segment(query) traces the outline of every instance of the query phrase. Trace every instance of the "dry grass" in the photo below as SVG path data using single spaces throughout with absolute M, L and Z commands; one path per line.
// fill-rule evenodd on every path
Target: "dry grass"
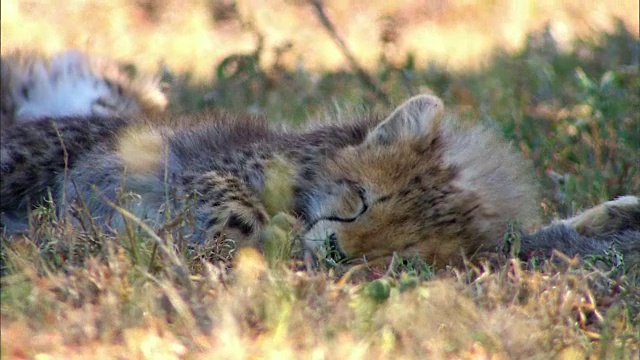
M 525 264 L 501 255 L 489 262 L 434 272 L 419 261 L 396 262 L 384 268 L 333 268 L 300 272 L 300 265 L 278 246 L 291 238 L 286 226 L 274 219 L 270 225 L 272 241 L 264 256 L 247 249 L 229 260 L 225 252 L 230 242 L 215 242 L 193 250 L 166 234 L 131 228 L 115 237 L 104 235 L 89 225 L 85 233 L 60 221 L 50 207 L 41 207 L 34 212 L 32 229 L 22 239 L 2 239 L 0 332 L 2 359 L 115 358 L 308 358 L 561 359 L 608 358 L 637 359 L 640 353 L 640 274 L 617 268 L 597 268 L 559 255 L 553 262 Z M 640 75 L 638 68 L 637 1 L 603 2 L 586 6 L 581 1 L 401 2 L 335 1 L 326 1 L 329 14 L 355 54 L 395 102 L 407 96 L 408 89 L 432 88 L 461 116 L 480 120 L 502 129 L 535 164 L 538 175 L 554 174 L 555 183 L 543 182 L 542 208 L 547 217 L 569 215 L 576 210 L 625 193 L 640 194 L 637 158 L 640 148 Z M 317 72 L 345 66 L 344 59 L 303 1 L 238 1 L 235 13 L 227 2 L 127 1 L 96 2 L 79 0 L 63 2 L 2 1 L 2 54 L 14 48 L 34 48 L 48 54 L 71 46 L 125 60 L 152 72 L 163 62 L 180 79 L 188 70 L 199 85 L 178 87 L 172 112 L 193 112 L 212 105 L 240 111 L 256 111 L 278 119 L 301 120 L 332 103 L 340 116 L 341 105 L 375 99 L 350 72 Z M 256 31 L 265 36 L 258 69 L 216 79 L 216 65 L 230 55 L 256 52 Z M 274 187 L 269 203 L 276 213 L 286 195 Z M 613 29 L 612 14 L 622 19 L 622 28 Z M 415 63 L 407 61 L 414 50 Z
M 121 248 L 105 260 L 87 259 L 83 267 L 68 268 L 65 273 L 36 274 L 32 264 L 23 264 L 23 271 L 3 278 L 3 287 L 11 287 L 14 291 L 2 293 L 2 350 L 4 358 L 30 358 L 43 354 L 56 358 L 116 357 L 139 358 L 347 358 L 360 359 L 396 357 L 423 358 L 472 358 L 476 359 L 621 357 L 632 358 L 639 353 L 637 330 L 630 326 L 638 312 L 622 299 L 640 295 L 639 289 L 626 278 L 619 279 L 618 289 L 611 286 L 610 274 L 577 266 L 577 262 L 547 263 L 537 271 L 526 271 L 518 261 L 508 261 L 493 270 L 488 264 L 467 269 L 442 271 L 426 281 L 410 269 L 405 268 L 371 282 L 361 281 L 372 276 L 366 268 L 337 277 L 333 274 L 295 271 L 284 268 L 269 268 L 264 258 L 253 250 L 245 250 L 235 257 L 234 270 L 230 272 L 214 264 L 202 263 L 202 271 L 194 273 L 180 266 L 168 266 L 152 274 L 143 266 L 133 265 Z

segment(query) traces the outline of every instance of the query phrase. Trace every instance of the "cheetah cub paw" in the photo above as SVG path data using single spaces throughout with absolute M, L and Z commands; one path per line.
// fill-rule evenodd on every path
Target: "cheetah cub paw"
M 579 233 L 585 236 L 597 236 L 613 234 L 626 230 L 640 230 L 640 198 L 633 196 L 624 196 L 615 200 L 609 201 L 589 209 L 571 218 L 563 220 L 560 222 L 573 228 Z

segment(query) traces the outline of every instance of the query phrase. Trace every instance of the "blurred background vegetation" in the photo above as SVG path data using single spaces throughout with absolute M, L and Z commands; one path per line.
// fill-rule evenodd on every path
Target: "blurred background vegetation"
M 320 0 L 165 0 L 59 1 L 1 0 L 1 54 L 28 48 L 48 55 L 71 47 L 121 61 L 126 70 L 158 74 L 170 85 L 171 113 L 182 114 L 213 107 L 234 112 L 249 112 L 294 125 L 331 116 L 352 116 L 365 108 L 382 111 L 418 92 L 432 92 L 442 97 L 452 114 L 466 121 L 481 122 L 504 134 L 533 162 L 543 195 L 540 206 L 547 217 L 572 215 L 576 210 L 625 194 L 640 195 L 640 53 L 638 1 L 528 0 L 408 0 L 402 1 Z M 541 272 L 525 272 L 522 264 L 510 260 L 497 269 L 472 266 L 434 274 L 430 268 L 410 262 L 391 263 L 386 274 L 369 273 L 375 281 L 360 283 L 357 275 L 285 271 L 276 261 L 281 254 L 239 253 L 235 273 L 214 262 L 208 248 L 191 255 L 156 252 L 158 243 L 135 231 L 113 241 L 105 235 L 91 237 L 58 223 L 51 208 L 41 207 L 36 217 L 49 226 L 36 227 L 33 236 L 47 240 L 40 244 L 29 239 L 0 242 L 2 273 L 1 300 L 2 358 L 160 358 L 341 358 L 424 358 L 499 359 L 522 358 L 638 358 L 640 278 L 637 272 L 618 277 L 620 270 L 601 272 L 570 259 L 563 263 L 528 264 Z M 88 256 L 91 247 L 99 248 L 99 257 Z M 75 252 L 83 265 L 75 266 Z
M 210 107 L 263 115 L 275 122 L 300 123 L 314 118 L 353 113 L 354 109 L 384 110 L 417 92 L 433 92 L 444 98 L 450 110 L 461 118 L 482 122 L 500 129 L 535 164 L 544 195 L 541 205 L 546 214 L 568 215 L 583 207 L 624 194 L 640 194 L 640 97 L 638 21 L 638 2 L 634 0 L 590 2 L 588 6 L 580 0 L 552 1 L 483 1 L 415 0 L 396 1 L 286 0 L 261 1 L 253 0 L 181 1 L 175 0 L 103 1 L 73 0 L 64 2 L 2 0 L 1 5 L 1 53 L 30 48 L 48 55 L 71 47 L 122 61 L 130 70 L 161 74 L 171 87 L 171 112 L 186 113 Z

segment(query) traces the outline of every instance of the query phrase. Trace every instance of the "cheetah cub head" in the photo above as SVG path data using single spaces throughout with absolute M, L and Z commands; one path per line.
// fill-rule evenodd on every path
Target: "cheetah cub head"
M 427 95 L 420 95 L 410 99 L 396 109 L 367 135 L 361 144 L 343 149 L 337 155 L 323 162 L 321 176 L 308 204 L 309 226 L 302 239 L 306 249 L 322 257 L 337 255 L 341 258 L 374 260 L 384 258 L 396 253 L 402 256 L 420 256 L 432 264 L 444 265 L 487 246 L 496 246 L 511 220 L 529 224 L 536 221 L 535 194 L 526 163 L 510 146 L 488 130 L 478 127 L 465 128 L 444 117 L 444 105 L 438 97 Z

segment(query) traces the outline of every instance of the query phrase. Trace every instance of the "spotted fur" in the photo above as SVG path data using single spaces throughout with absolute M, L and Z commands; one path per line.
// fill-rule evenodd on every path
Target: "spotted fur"
M 518 223 L 528 229 L 538 224 L 536 189 L 529 164 L 508 144 L 492 132 L 479 126 L 463 126 L 444 114 L 444 106 L 438 97 L 423 94 L 407 101 L 386 117 L 372 115 L 340 123 L 315 126 L 299 132 L 272 129 L 263 119 L 208 113 L 186 125 L 167 127 L 110 116 L 94 121 L 81 117 L 37 120 L 25 124 L 20 135 L 3 134 L 2 155 L 3 183 L 0 189 L 3 212 L 15 218 L 33 202 L 50 188 L 60 212 L 85 205 L 94 221 L 109 229 L 124 226 L 113 204 L 127 209 L 153 226 L 162 227 L 167 213 L 182 214 L 192 220 L 184 230 L 190 240 L 197 244 L 222 235 L 233 240 L 237 246 L 262 246 L 262 232 L 271 216 L 267 190 L 273 188 L 269 183 L 285 176 L 283 183 L 290 187 L 291 200 L 281 203 L 304 224 L 300 239 L 304 252 L 322 255 L 327 243 L 347 258 L 383 259 L 394 253 L 409 256 L 417 255 L 440 267 L 483 250 L 494 250 L 499 247 L 509 223 Z M 552 230 L 562 226 L 577 232 L 592 229 L 588 237 L 600 236 L 606 226 L 588 227 L 583 217 L 553 225 Z M 525 250 L 554 245 L 543 229 L 524 240 Z M 632 244 L 623 249 L 637 250 L 637 238 L 625 238 L 619 244 Z M 59 160 L 63 143 L 67 153 L 68 172 Z M 636 207 L 618 207 L 623 215 Z M 33 153 L 16 160 L 24 151 Z M 268 172 L 285 168 L 275 176 Z M 566 237 L 570 247 L 576 238 Z

